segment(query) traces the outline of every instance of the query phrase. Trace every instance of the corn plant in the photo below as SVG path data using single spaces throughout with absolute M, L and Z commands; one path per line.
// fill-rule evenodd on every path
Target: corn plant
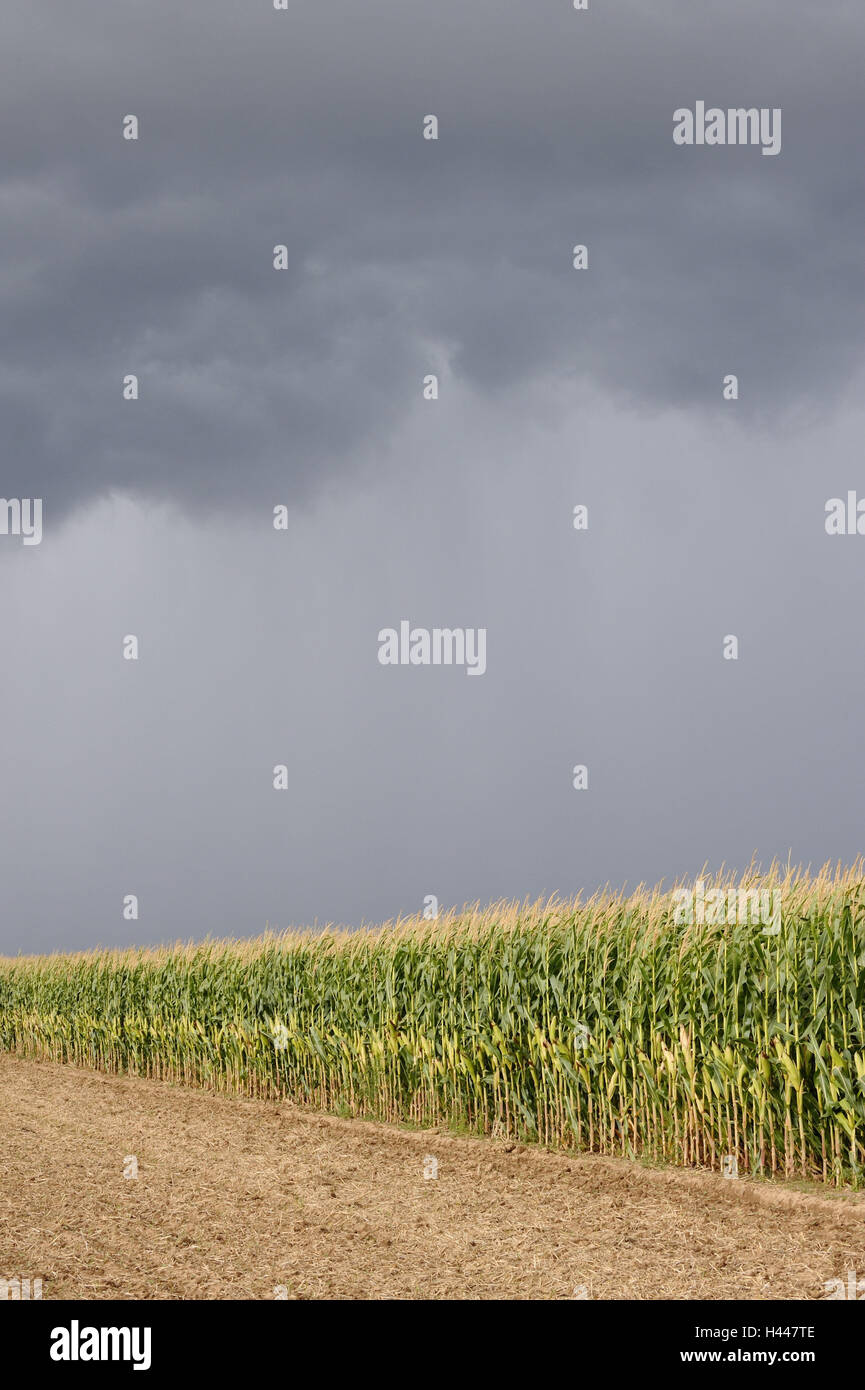
M 682 920 L 682 887 L 567 902 L 503 903 L 427 921 L 407 918 L 372 931 L 268 934 L 255 940 L 0 960 L 0 1048 L 15 1054 L 298 1103 L 392 1121 L 451 1125 L 569 1148 L 715 1168 L 734 1155 L 740 1173 L 794 1176 L 859 1186 L 865 1157 L 865 943 L 862 865 L 828 868 L 815 875 L 773 866 L 765 876 L 753 869 L 738 883 L 724 874 L 707 881 L 716 900 L 713 910 Z M 777 893 L 781 910 L 770 928 L 730 909 L 759 892 Z

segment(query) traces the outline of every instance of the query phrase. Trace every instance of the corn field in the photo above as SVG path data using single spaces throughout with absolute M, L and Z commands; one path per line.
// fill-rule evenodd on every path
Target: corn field
M 739 1172 L 861 1186 L 865 1137 L 865 943 L 862 864 L 847 869 L 752 871 L 738 883 L 720 874 L 710 882 L 718 905 L 682 921 L 681 897 L 658 889 L 565 903 L 503 904 L 428 920 L 407 919 L 373 930 L 273 935 L 246 942 L 214 942 L 153 949 L 0 959 L 0 1049 L 22 1056 L 162 1079 L 396 1122 L 454 1127 L 576 1149 L 720 1169 L 734 1158 Z M 779 894 L 779 917 L 770 928 L 734 907 L 759 891 Z

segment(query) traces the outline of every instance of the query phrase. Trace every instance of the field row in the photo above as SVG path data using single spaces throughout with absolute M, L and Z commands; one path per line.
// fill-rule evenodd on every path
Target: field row
M 498 1134 L 603 1154 L 636 1155 L 742 1173 L 779 1174 L 861 1185 L 865 1104 L 863 877 L 858 867 L 818 874 L 777 873 L 739 885 L 742 902 L 769 893 L 778 905 L 768 924 L 728 910 L 739 899 L 726 881 L 703 894 L 696 913 L 682 912 L 683 890 L 577 903 L 504 905 L 429 922 L 408 920 L 373 931 L 263 937 L 255 941 L 0 961 L 0 1047 L 8 1052 L 267 1098 L 285 1097 L 337 1113 Z

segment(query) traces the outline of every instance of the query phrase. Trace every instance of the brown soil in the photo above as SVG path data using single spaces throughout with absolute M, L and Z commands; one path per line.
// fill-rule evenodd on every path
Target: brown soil
M 865 1199 L 673 1170 L 654 1170 L 624 1160 L 570 1156 L 434 1131 L 417 1132 L 305 1112 L 289 1105 L 253 1101 L 0 1056 L 0 1277 L 43 1278 L 44 1298 L 273 1299 L 280 1285 L 290 1298 L 625 1299 L 813 1299 L 825 1297 L 825 1281 L 865 1268 Z M 122 1176 L 127 1154 L 138 1159 L 138 1179 Z M 424 1179 L 425 1156 L 437 1158 L 438 1178 Z

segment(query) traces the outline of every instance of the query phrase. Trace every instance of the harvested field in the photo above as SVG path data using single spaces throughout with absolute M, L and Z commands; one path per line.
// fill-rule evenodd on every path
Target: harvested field
M 592 1299 L 815 1299 L 825 1297 L 825 1281 L 865 1267 L 865 1200 L 857 1194 L 802 1192 L 796 1186 L 725 1180 L 716 1174 L 649 1168 L 628 1161 L 592 1155 L 575 1156 L 429 1130 L 421 1132 L 306 1112 L 289 1105 L 186 1089 L 163 1083 L 2 1056 L 0 1060 L 0 1277 L 43 1278 L 45 1299 L 272 1299 L 278 1286 L 300 1299 L 572 1299 L 581 1286 Z M 124 1159 L 135 1155 L 139 1178 L 123 1178 Z M 438 1178 L 424 1179 L 426 1155 L 438 1160 Z

